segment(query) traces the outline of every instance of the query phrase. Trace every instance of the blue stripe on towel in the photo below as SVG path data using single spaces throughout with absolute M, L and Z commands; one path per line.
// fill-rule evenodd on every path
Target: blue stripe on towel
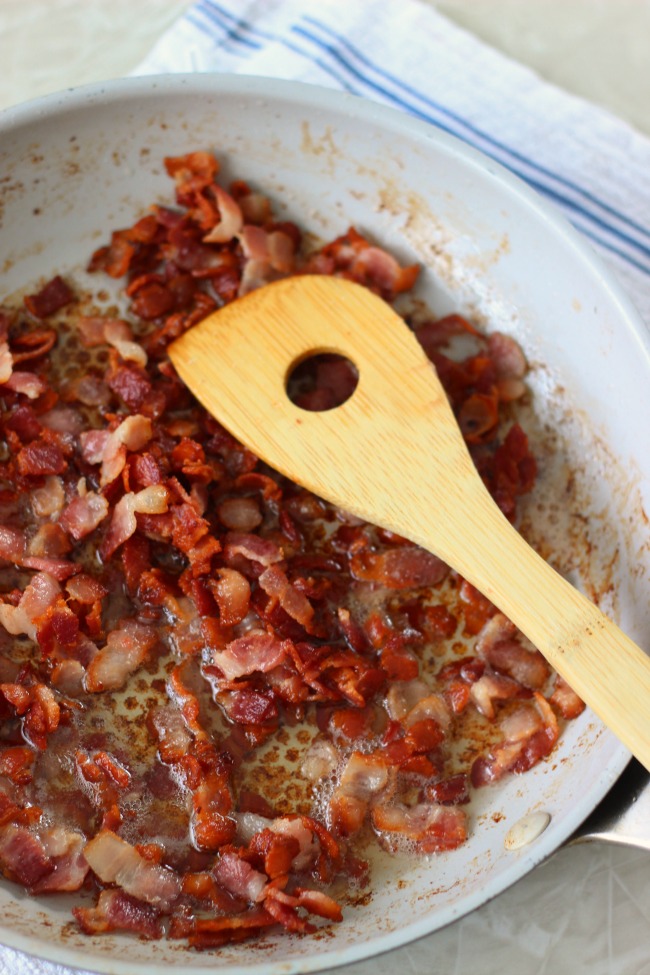
M 221 39 L 259 50 L 268 42 L 280 44 L 318 67 L 344 89 L 355 94 L 371 93 L 414 116 L 430 123 L 480 149 L 520 177 L 538 192 L 557 204 L 584 235 L 642 272 L 650 273 L 650 246 L 633 234 L 650 239 L 650 231 L 565 177 L 555 173 L 500 141 L 379 66 L 326 24 L 308 14 L 290 28 L 292 38 L 264 31 L 237 17 L 213 0 L 200 0 L 192 11 L 199 12 L 221 31 Z
M 378 76 L 432 109 L 444 115 L 466 129 L 475 137 L 484 141 L 521 162 L 548 179 L 555 181 L 580 197 L 611 215 L 650 242 L 650 228 L 641 225 L 569 179 L 553 172 L 536 161 L 501 142 L 489 133 L 480 129 L 445 106 L 437 102 L 373 62 L 343 36 L 336 33 L 332 28 L 310 16 L 305 16 L 303 20 L 333 39 L 339 47 L 343 48 L 356 60 Z M 322 45 L 313 35 L 310 39 Z
M 627 259 L 642 270 L 650 272 L 650 247 L 574 200 L 563 191 L 549 185 L 543 180 L 550 177 L 562 186 L 567 187 L 585 197 L 591 196 L 570 182 L 552 173 L 472 126 L 448 110 L 416 92 L 418 98 L 429 105 L 434 113 L 421 110 L 403 96 L 393 93 L 386 87 L 385 80 L 401 87 L 407 87 L 383 70 L 373 66 L 373 70 L 384 79 L 384 83 L 375 82 L 355 67 L 353 63 L 338 50 L 297 25 L 293 30 L 328 53 L 341 69 L 345 70 L 368 90 L 380 94 L 394 105 L 426 121 L 432 122 L 440 127 L 474 145 L 508 168 L 571 214 L 589 221 L 594 225 L 591 235 L 606 247 Z M 644 234 L 650 234 L 598 199 L 591 197 L 590 201 L 607 211 L 619 221 Z M 539 175 L 531 176 L 516 163 L 522 163 Z M 598 235 L 598 230 L 614 237 L 615 244 Z M 463 131 L 463 127 L 471 131 L 474 138 L 469 138 Z M 631 254 L 620 248 L 621 244 L 630 248 Z M 441 117 L 449 121 L 441 121 Z
M 219 28 L 222 33 L 220 37 L 215 36 L 212 26 L 200 25 L 201 31 L 213 37 L 216 43 L 224 43 L 230 41 L 234 41 L 256 50 L 261 50 L 267 45 L 256 40 L 254 34 L 261 38 L 266 42 L 278 43 L 312 63 L 318 66 L 335 80 L 340 88 L 351 93 L 355 93 L 353 89 L 342 75 L 326 65 L 303 48 L 281 35 L 274 35 L 263 32 L 235 16 L 211 0 L 201 0 L 192 10 L 202 14 L 206 21 Z

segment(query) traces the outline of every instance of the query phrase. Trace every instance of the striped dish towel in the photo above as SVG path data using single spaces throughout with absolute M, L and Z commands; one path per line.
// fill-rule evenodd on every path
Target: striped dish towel
M 388 4 L 383 0 L 319 0 L 318 5 L 299 0 L 197 0 L 159 42 L 137 70 L 138 74 L 198 71 L 232 72 L 291 79 L 340 89 L 384 103 L 429 122 L 475 146 L 525 180 L 563 212 L 609 263 L 650 328 L 650 140 L 610 113 L 545 83 L 532 71 L 512 61 L 454 25 L 429 6 L 414 0 Z

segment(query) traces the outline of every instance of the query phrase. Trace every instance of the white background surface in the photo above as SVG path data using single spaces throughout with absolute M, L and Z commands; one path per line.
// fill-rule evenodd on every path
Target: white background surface
M 346 967 L 344 975 L 434 975 L 650 975 L 650 905 L 647 898 L 650 855 L 627 849 L 591 845 L 564 850 L 510 890 L 469 917 L 413 945 L 373 961 Z M 536 69 L 545 79 L 605 106 L 650 136 L 650 0 L 437 0 L 438 9 L 497 48 Z M 128 74 L 187 5 L 183 0 L 0 0 L 0 108 L 61 88 Z M 61 967 L 28 959 L 17 952 L 0 949 L 0 974 L 64 975 Z

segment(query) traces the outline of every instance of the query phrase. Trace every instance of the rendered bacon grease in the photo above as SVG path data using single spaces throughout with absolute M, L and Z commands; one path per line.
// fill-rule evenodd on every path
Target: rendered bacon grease
M 167 936 L 203 949 L 260 935 L 272 925 L 303 933 L 342 918 L 341 902 L 369 884 L 368 843 L 419 857 L 460 846 L 474 827 L 466 810 L 471 793 L 512 773 L 523 773 L 552 752 L 562 720 L 578 715 L 583 705 L 506 618 L 443 563 L 398 536 L 356 520 L 269 470 L 198 406 L 176 376 L 165 351 L 169 342 L 225 302 L 280 276 L 303 272 L 342 275 L 364 284 L 389 301 L 412 287 L 418 274 L 352 229 L 320 249 L 307 251 L 296 224 L 275 221 L 269 199 L 240 181 L 223 189 L 214 157 L 199 151 L 165 163 L 176 185 L 176 206 L 154 206 L 130 228 L 117 230 L 89 262 L 97 293 L 92 302 L 59 276 L 0 315 L 1 492 L 0 496 L 0 870 L 32 895 L 79 891 L 75 922 L 88 934 L 121 929 L 148 938 Z M 435 321 L 420 307 L 410 323 L 440 374 L 476 463 L 499 506 L 514 521 L 518 497 L 534 485 L 537 465 L 514 415 L 524 393 L 525 360 L 514 340 L 498 333 L 485 337 L 457 314 Z M 325 357 L 293 394 L 305 409 L 326 408 L 348 393 L 355 381 L 346 364 Z M 125 303 L 122 315 L 105 307 L 108 279 L 121 283 Z M 269 775 L 284 762 L 299 762 L 284 785 Z

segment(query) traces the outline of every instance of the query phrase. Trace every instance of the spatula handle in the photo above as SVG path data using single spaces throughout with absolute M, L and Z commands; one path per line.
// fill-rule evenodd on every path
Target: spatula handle
M 650 698 L 650 658 L 607 617 L 537 554 L 508 522 L 486 493 L 480 505 L 481 530 L 473 535 L 471 551 L 463 552 L 457 546 L 453 566 L 493 602 L 531 641 L 577 693 L 601 718 L 649 771 L 650 767 L 650 715 L 647 709 Z

